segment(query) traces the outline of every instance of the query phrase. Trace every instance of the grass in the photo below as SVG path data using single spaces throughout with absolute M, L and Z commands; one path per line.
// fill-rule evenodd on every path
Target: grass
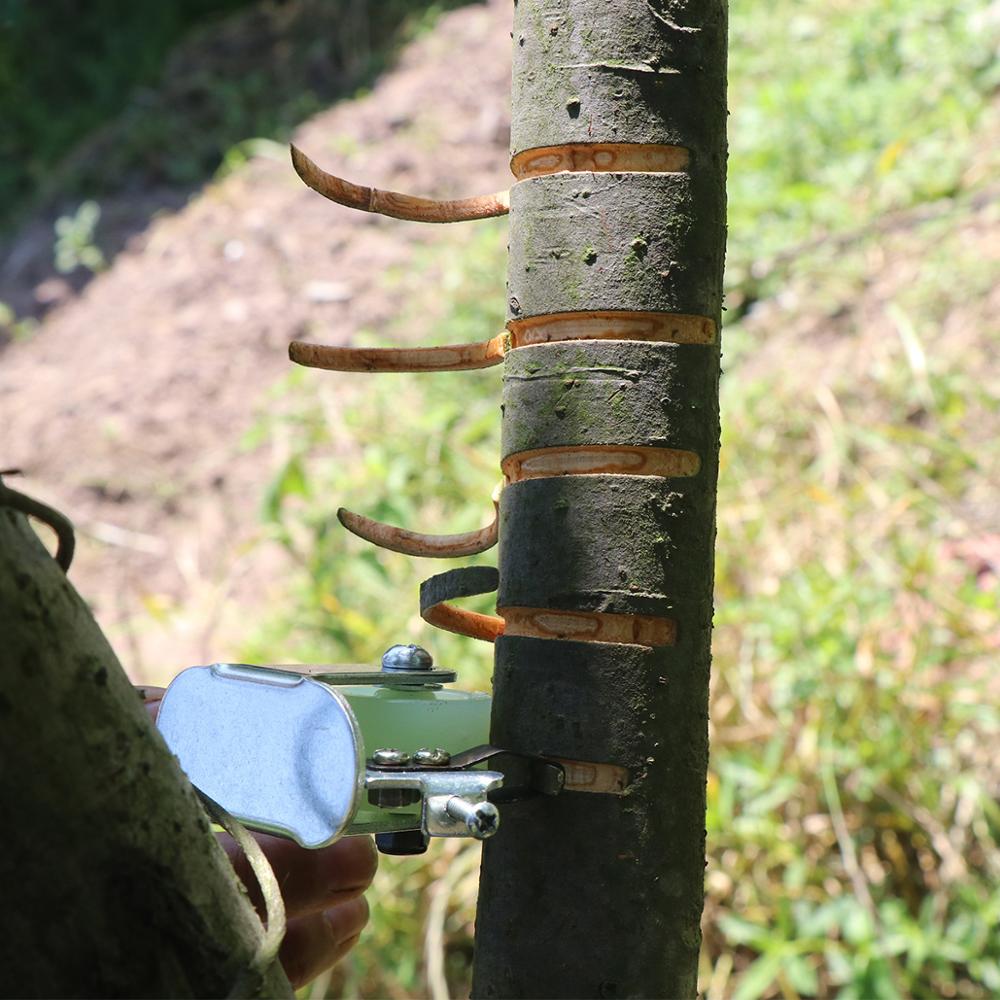
M 1000 385 L 987 364 L 999 338 L 984 305 L 991 271 L 968 202 L 988 176 L 992 89 L 988 5 L 866 1 L 830 6 L 814 0 L 756 16 L 745 2 L 733 5 L 731 206 L 719 538 L 703 990 L 710 998 L 990 996 L 1000 991 L 1000 810 L 995 801 L 1000 715 L 992 670 L 1000 643 L 997 583 L 967 553 L 998 527 L 976 491 L 996 467 Z M 481 523 L 496 474 L 498 377 L 487 373 L 367 378 L 337 395 L 321 378 L 295 375 L 281 390 L 261 432 L 284 442 L 288 425 L 309 431 L 295 451 L 284 447 L 265 515 L 272 532 L 297 554 L 302 568 L 289 594 L 291 611 L 266 622 L 251 653 L 279 647 L 302 657 L 372 658 L 402 636 L 425 642 L 474 685 L 488 678 L 489 649 L 424 629 L 415 616 L 417 583 L 439 566 L 371 549 L 336 528 L 331 509 L 340 502 L 384 520 L 432 530 L 462 530 Z M 387 860 L 375 886 L 373 928 L 330 988 L 346 996 L 460 996 L 469 986 L 476 847 L 434 846 L 426 861 Z M 399 328 L 424 343 L 485 339 L 501 325 L 502 227 L 492 225 L 455 231 L 455 241 L 398 285 Z M 429 299 L 428 283 L 448 294 Z

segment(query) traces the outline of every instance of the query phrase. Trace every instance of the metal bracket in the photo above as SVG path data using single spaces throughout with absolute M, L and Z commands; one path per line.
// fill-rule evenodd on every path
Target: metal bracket
M 501 785 L 504 779 L 503 774 L 496 772 L 432 768 L 412 770 L 384 769 L 369 768 L 366 772 L 365 784 L 370 796 L 374 793 L 385 799 L 385 793 L 416 792 L 422 799 L 421 827 L 431 837 L 461 837 L 470 835 L 480 840 L 493 836 L 499 825 L 499 814 L 495 806 L 487 800 L 487 793 Z
M 496 804 L 518 801 L 539 795 L 554 796 L 563 791 L 566 783 L 565 770 L 561 762 L 539 755 L 532 755 L 510 751 L 492 745 L 484 744 L 465 751 L 452 757 L 451 766 L 457 768 L 469 768 L 496 758 L 503 758 L 503 786 L 492 791 L 488 799 Z

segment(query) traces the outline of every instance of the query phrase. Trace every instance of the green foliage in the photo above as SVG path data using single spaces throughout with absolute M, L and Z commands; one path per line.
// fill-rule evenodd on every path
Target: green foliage
M 249 0 L 176 0 L 140 4 L 125 0 L 44 0 L 8 0 L 0 8 L 0 231 L 16 221 L 38 196 L 106 195 L 128 184 L 190 186 L 210 178 L 238 145 L 256 137 L 286 142 L 293 127 L 337 98 L 371 81 L 402 41 L 425 29 L 439 11 L 458 5 L 458 0 L 289 0 L 277 5 Z
M 432 630 L 417 617 L 419 581 L 455 565 L 492 562 L 494 553 L 460 561 L 419 560 L 377 549 L 344 531 L 333 515 L 340 503 L 377 520 L 440 534 L 470 530 L 492 519 L 491 493 L 499 477 L 499 377 L 497 369 L 462 374 L 348 376 L 335 381 L 315 371 L 296 371 L 276 389 L 267 413 L 247 444 L 274 441 L 277 471 L 264 498 L 263 513 L 271 538 L 287 549 L 300 567 L 290 599 L 295 615 L 283 611 L 268 622 L 252 649 L 283 649 L 283 654 L 304 659 L 375 660 L 386 647 L 401 640 L 426 641 L 440 661 L 460 666 L 466 681 L 486 682 L 491 665 L 491 649 Z M 376 338 L 383 344 L 411 338 L 416 316 L 426 344 L 489 339 L 503 327 L 503 299 L 483 291 L 503 284 L 505 228 L 500 221 L 463 229 L 423 266 L 385 279 L 408 310 Z M 491 609 L 489 596 L 468 605 L 483 612 Z
M 38 325 L 37 321 L 32 318 L 19 318 L 13 308 L 5 302 L 0 301 L 0 347 L 7 340 L 27 340 L 36 332 Z
M 0 133 L 0 218 L 78 141 L 121 108 L 134 87 L 155 82 L 168 51 L 192 24 L 210 15 L 231 11 L 245 4 L 247 0 L 173 0 L 169 3 L 138 4 L 112 0 L 92 0 L 82 5 L 71 0 L 7 0 L 0 9 L 0 119 L 5 123 Z
M 82 202 L 74 214 L 61 217 L 56 220 L 54 227 L 56 237 L 54 250 L 56 270 L 63 274 L 70 273 L 78 267 L 82 267 L 96 273 L 106 267 L 104 255 L 94 241 L 96 229 L 101 213 L 99 205 L 93 201 L 89 200 Z
M 944 5 L 930 0 L 874 0 L 832 5 L 822 0 L 787 0 L 768 6 L 767 17 L 745 0 L 733 0 L 731 13 L 729 219 L 731 233 L 753 233 L 753 239 L 730 241 L 727 269 L 735 306 L 776 290 L 777 280 L 761 284 L 776 255 L 821 234 L 854 230 L 886 212 L 954 194 L 989 175 L 981 156 L 972 157 L 977 131 L 990 109 L 998 77 L 996 54 L 1000 25 L 990 0 L 962 0 Z
M 895 242 L 866 227 L 888 210 L 906 210 L 973 183 L 991 86 L 986 3 L 864 2 L 832 8 L 817 1 L 754 14 L 740 2 L 733 9 L 730 297 L 747 305 L 781 281 L 796 304 L 777 314 L 793 332 L 773 335 L 763 356 L 739 323 L 727 328 L 719 540 L 703 990 L 711 997 L 809 997 L 988 996 L 1000 991 L 999 809 L 992 800 L 1000 719 L 989 663 L 996 658 L 998 598 L 956 553 L 971 484 L 995 461 L 999 387 L 982 377 L 995 331 L 973 329 L 943 337 L 940 323 L 990 288 L 990 268 L 964 247 L 960 210 L 906 230 Z M 372 658 L 389 642 L 416 637 L 481 681 L 488 675 L 488 649 L 423 629 L 415 615 L 417 581 L 439 567 L 372 549 L 342 532 L 331 516 L 340 501 L 382 520 L 435 531 L 463 530 L 482 522 L 496 467 L 497 372 L 432 376 L 360 376 L 347 392 L 314 373 L 296 375 L 278 393 L 260 434 L 285 443 L 265 514 L 272 531 L 301 565 L 283 611 L 267 622 L 256 647 L 309 657 Z M 376 888 L 374 928 L 347 967 L 344 995 L 425 995 L 439 955 L 454 995 L 466 988 L 475 878 L 441 887 L 457 863 L 433 849 L 426 865 L 400 861 L 385 866 Z M 503 248 L 496 229 L 455 230 L 455 242 L 429 254 L 415 275 L 398 281 L 399 331 L 422 343 L 485 339 L 500 326 Z M 926 265 L 899 290 L 887 292 L 882 335 L 873 339 L 849 306 L 865 292 L 873 250 L 912 260 L 916 244 Z M 827 344 L 803 337 L 802 320 L 846 315 Z
M 739 325 L 726 334 L 740 356 L 723 382 L 724 460 L 721 474 L 712 767 L 708 819 L 710 858 L 703 979 L 709 995 L 736 997 L 841 995 L 847 997 L 990 995 L 1000 982 L 1000 943 L 993 932 L 1000 909 L 1000 811 L 991 800 L 1000 714 L 988 689 L 999 597 L 949 552 L 949 537 L 962 529 L 953 519 L 969 482 L 987 463 L 972 441 L 1000 423 L 998 395 L 969 370 L 969 353 L 924 346 L 961 293 L 954 274 L 976 274 L 975 260 L 961 249 L 962 235 L 930 223 L 916 237 L 934 246 L 938 277 L 910 286 L 889 304 L 896 317 L 923 316 L 865 356 L 847 333 L 841 354 L 775 337 L 774 352 L 800 364 L 757 368 Z M 284 610 L 268 622 L 255 648 L 311 658 L 373 658 L 393 640 L 419 638 L 475 682 L 488 675 L 488 649 L 421 628 L 415 615 L 417 582 L 439 566 L 376 550 L 348 536 L 333 522 L 332 509 L 342 501 L 384 520 L 435 530 L 469 529 L 485 515 L 495 467 L 497 372 L 432 376 L 359 376 L 350 391 L 315 373 L 296 374 L 275 398 L 282 415 L 266 417 L 260 433 L 286 443 L 265 511 L 273 533 L 301 562 Z M 427 865 L 401 860 L 384 865 L 375 892 L 374 926 L 346 970 L 348 995 L 425 995 L 428 969 L 422 939 L 435 919 L 443 922 L 443 961 L 454 992 L 466 988 L 475 879 L 441 888 L 457 861 L 434 850 Z M 504 261 L 496 226 L 461 230 L 399 285 L 400 329 L 424 342 L 487 338 L 500 321 L 495 290 Z M 827 285 L 860 290 L 850 261 L 845 274 L 820 275 L 809 291 L 820 300 Z

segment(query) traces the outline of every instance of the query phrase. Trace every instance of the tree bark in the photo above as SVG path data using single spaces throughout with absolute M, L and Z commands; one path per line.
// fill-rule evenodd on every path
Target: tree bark
M 192 790 L 160 738 L 90 612 L 21 515 L 0 506 L 0 799 L 6 811 L 0 866 L 0 995 L 27 997 L 155 997 L 227 996 L 238 985 L 243 996 L 292 996 L 279 966 L 250 976 L 261 928 Z
M 602 339 L 540 343 L 510 351 L 505 362 L 502 452 L 508 476 L 528 451 L 561 456 L 563 473 L 523 478 L 504 489 L 500 506 L 499 606 L 649 617 L 673 622 L 672 645 L 619 644 L 507 635 L 496 640 L 492 742 L 509 750 L 625 766 L 631 778 L 624 795 L 568 793 L 507 806 L 500 833 L 485 845 L 478 916 L 473 994 L 479 997 L 673 997 L 695 995 L 703 897 L 708 697 L 718 443 L 719 331 L 725 234 L 726 0 L 515 0 L 511 167 L 520 179 L 511 192 L 508 303 L 511 330 L 600 315 Z M 629 474 L 629 457 L 676 453 L 676 474 Z M 660 330 L 652 343 L 632 339 L 634 312 Z M 561 172 L 536 172 L 549 161 Z

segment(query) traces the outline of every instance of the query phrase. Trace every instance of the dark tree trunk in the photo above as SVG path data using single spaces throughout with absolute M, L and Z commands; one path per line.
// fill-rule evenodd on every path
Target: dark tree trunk
M 291 990 L 278 966 L 263 976 L 243 977 L 255 955 L 261 929 L 190 787 L 156 731 L 85 604 L 20 515 L 0 505 L 0 801 L 6 811 L 0 865 L 0 995 L 28 997 L 154 997 L 225 996 L 240 982 L 245 996 L 291 996 Z
M 570 793 L 508 806 L 500 833 L 485 848 L 477 927 L 474 995 L 481 997 L 675 997 L 695 994 L 703 891 L 707 722 L 718 443 L 719 329 L 725 232 L 726 0 L 515 0 L 511 168 L 520 179 L 510 194 L 509 328 L 535 331 L 536 344 L 511 351 L 505 363 L 503 460 L 512 480 L 501 497 L 499 607 L 552 611 L 554 635 L 568 612 L 577 623 L 609 614 L 664 626 L 627 645 L 508 633 L 497 640 L 492 741 L 510 750 L 625 766 L 632 780 L 623 795 Z M 547 474 L 513 477 L 526 452 L 548 455 Z M 563 340 L 571 327 L 601 339 Z

